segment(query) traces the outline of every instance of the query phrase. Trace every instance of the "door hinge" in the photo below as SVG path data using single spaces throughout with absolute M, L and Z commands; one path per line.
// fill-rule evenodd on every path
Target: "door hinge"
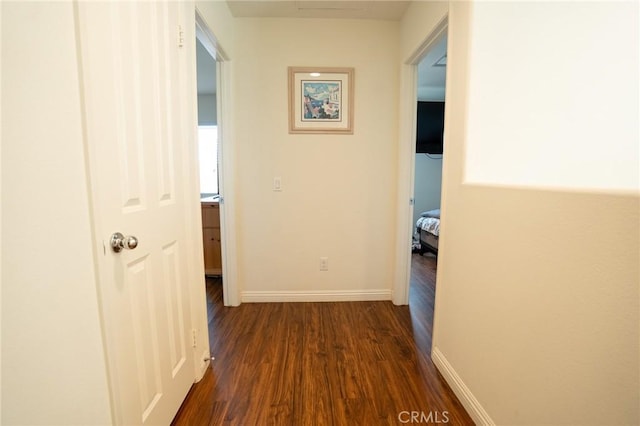
M 415 203 L 415 199 L 414 198 L 410 198 L 409 203 L 412 207 Z
M 192 329 L 192 336 L 193 340 L 192 342 L 193 348 L 196 348 L 197 346 L 197 331 L 196 329 Z
M 178 34 L 177 43 L 178 47 L 183 47 L 184 45 L 184 31 L 181 25 L 178 25 Z

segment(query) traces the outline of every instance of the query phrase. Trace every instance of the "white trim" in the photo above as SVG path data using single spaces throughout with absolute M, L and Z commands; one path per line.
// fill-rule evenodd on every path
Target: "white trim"
M 222 48 L 215 35 L 196 6 L 195 10 L 196 36 L 216 61 L 217 95 L 217 121 L 218 125 L 219 191 L 221 198 L 220 208 L 222 269 L 224 278 L 223 283 L 223 302 L 225 306 L 237 306 L 241 303 L 237 286 L 236 237 L 236 232 L 233 188 L 234 184 L 233 173 L 234 153 L 231 131 L 231 113 L 232 109 L 231 94 L 231 63 L 228 56 Z
M 448 27 L 448 13 L 437 23 L 432 31 L 422 43 L 409 57 L 405 62 L 405 64 L 419 65 L 419 63 L 433 46 L 447 33 Z
M 432 360 L 438 369 L 471 417 L 477 425 L 494 425 L 496 424 L 455 370 L 438 347 L 433 347 L 431 356 Z
M 391 300 L 391 289 L 385 289 L 381 290 L 345 290 L 323 291 L 242 291 L 242 302 L 252 303 L 261 302 L 330 302 L 353 301 L 386 301 Z
M 196 17 L 195 16 L 196 30 L 196 37 L 214 59 L 216 61 L 227 61 L 228 57 L 221 46 L 200 12 L 197 7 L 195 7 Z
M 187 254 L 190 273 L 187 282 L 188 282 L 191 311 L 191 330 L 195 332 L 197 337 L 192 351 L 194 371 L 194 381 L 198 382 L 202 379 L 206 370 L 202 368 L 199 352 L 202 348 L 209 348 L 209 342 L 207 328 L 208 321 L 206 307 L 206 298 L 203 253 L 200 194 L 198 189 L 199 185 L 198 165 L 197 102 L 196 54 L 195 37 L 195 20 L 191 21 L 195 8 L 193 2 L 188 2 L 185 6 L 184 14 L 182 20 L 185 42 L 181 49 L 186 57 L 181 74 L 186 81 L 184 86 L 188 93 L 181 97 L 181 109 L 188 115 L 187 124 L 184 129 L 188 135 L 189 142 L 185 148 L 188 154 L 184 156 L 188 182 L 182 190 L 188 198 L 186 220 L 190 241 Z
M 238 306 L 240 302 L 238 284 L 236 234 L 235 194 L 233 190 L 235 184 L 234 175 L 235 148 L 232 142 L 231 123 L 232 100 L 231 95 L 231 61 L 219 62 L 217 64 L 218 93 L 217 98 L 219 150 L 219 191 L 222 196 L 220 206 L 222 268 L 223 272 L 223 300 L 225 306 Z
M 398 185 L 396 239 L 396 265 L 394 277 L 393 303 L 397 305 L 407 305 L 409 301 L 409 295 L 411 260 L 411 243 L 413 231 L 413 209 L 412 200 L 414 196 L 415 162 L 415 153 L 417 94 L 417 65 L 413 64 L 407 65 L 403 64 L 401 70 L 401 101 L 399 106 L 400 112 L 400 142 L 398 160 Z
M 409 294 L 411 259 L 411 243 L 413 231 L 413 206 L 410 202 L 414 195 L 415 163 L 415 141 L 417 89 L 417 66 L 427 53 L 446 33 L 448 29 L 448 12 L 438 23 L 417 49 L 409 56 L 402 66 L 400 101 L 399 107 L 401 120 L 399 136 L 401 143 L 398 159 L 398 169 L 403 173 L 398 176 L 398 184 L 396 242 L 396 267 L 394 277 L 393 303 L 397 305 L 407 305 L 409 301 Z

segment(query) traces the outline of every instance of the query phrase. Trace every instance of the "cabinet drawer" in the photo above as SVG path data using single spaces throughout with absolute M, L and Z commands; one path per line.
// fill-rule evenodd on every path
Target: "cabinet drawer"
M 202 223 L 204 228 L 220 228 L 219 206 L 218 204 L 202 204 Z
M 214 270 L 221 270 L 221 253 L 220 230 L 217 228 L 207 228 L 203 230 L 203 240 L 204 256 L 205 272 L 210 273 Z

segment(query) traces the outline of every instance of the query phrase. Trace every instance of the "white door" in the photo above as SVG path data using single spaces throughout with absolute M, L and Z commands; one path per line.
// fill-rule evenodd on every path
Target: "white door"
M 169 424 L 194 381 L 190 310 L 185 249 L 188 242 L 185 222 L 186 192 L 185 148 L 190 137 L 188 103 L 193 101 L 183 66 L 186 56 L 178 41 L 180 20 L 186 18 L 183 4 L 176 2 L 78 2 L 78 30 L 87 140 L 96 240 L 102 243 L 97 257 L 104 329 L 116 424 Z M 109 245 L 109 237 L 116 232 L 137 237 L 138 247 L 115 253 Z

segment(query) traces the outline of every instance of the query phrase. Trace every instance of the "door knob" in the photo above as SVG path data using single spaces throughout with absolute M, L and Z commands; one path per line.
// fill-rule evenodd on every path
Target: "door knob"
M 118 253 L 122 251 L 123 249 L 127 249 L 131 250 L 136 248 L 138 244 L 138 239 L 134 236 L 124 236 L 121 232 L 117 232 L 112 234 L 110 242 L 111 247 L 114 252 Z

